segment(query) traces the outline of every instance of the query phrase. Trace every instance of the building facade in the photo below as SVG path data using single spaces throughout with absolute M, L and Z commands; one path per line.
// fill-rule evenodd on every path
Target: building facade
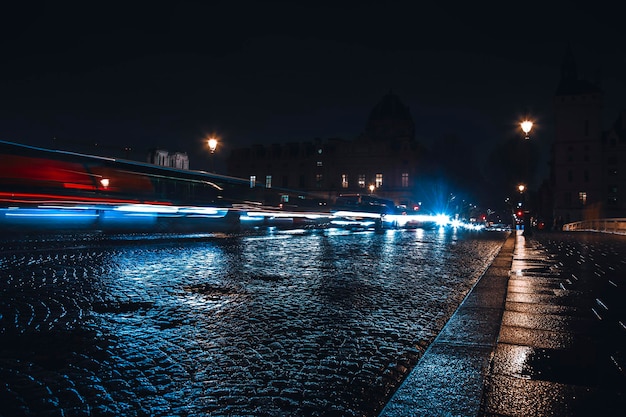
M 187 153 L 177 152 L 170 154 L 167 150 L 159 149 L 155 149 L 150 151 L 147 158 L 147 162 L 156 165 L 180 169 L 189 169 L 189 161 Z
M 623 113 L 608 131 L 603 130 L 602 122 L 603 112 L 603 91 L 596 85 L 578 77 L 577 67 L 572 52 L 568 48 L 561 66 L 561 78 L 554 98 L 555 136 L 552 149 L 550 186 L 552 202 L 552 216 L 556 222 L 561 223 L 601 218 L 626 217 L 626 113 Z
M 372 195 L 394 201 L 398 205 L 414 207 L 418 202 L 414 191 L 423 151 L 415 139 L 415 126 L 408 107 L 404 105 L 396 95 L 390 92 L 371 110 L 364 132 L 353 140 L 335 138 L 267 145 L 257 145 L 232 151 L 228 161 L 228 175 L 250 179 L 251 186 L 261 183 L 267 188 L 275 188 L 299 190 L 331 202 L 341 195 Z

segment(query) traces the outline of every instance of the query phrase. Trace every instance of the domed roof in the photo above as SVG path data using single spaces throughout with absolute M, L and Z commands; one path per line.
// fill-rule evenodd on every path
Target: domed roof
M 385 95 L 373 109 L 370 114 L 368 121 L 370 122 L 386 120 L 401 121 L 408 121 L 412 122 L 412 118 L 410 114 L 409 108 L 402 103 L 398 96 L 394 94 L 391 91 Z
M 366 127 L 366 136 L 371 140 L 395 140 L 405 138 L 410 140 L 414 140 L 414 123 L 408 107 L 404 105 L 398 97 L 390 91 L 389 93 L 385 95 L 373 109 L 370 114 Z

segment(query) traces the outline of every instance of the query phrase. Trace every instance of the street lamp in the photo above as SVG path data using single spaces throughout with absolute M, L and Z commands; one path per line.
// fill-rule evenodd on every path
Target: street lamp
M 524 206 L 524 230 L 523 234 L 529 236 L 532 234 L 531 230 L 530 211 L 530 207 L 528 207 L 527 195 L 523 192 L 527 189 L 524 185 L 519 185 L 518 188 L 522 196 Z M 533 122 L 525 118 L 520 124 L 521 129 L 524 133 L 524 139 L 529 140 L 530 138 L 529 134 L 533 127 Z M 531 172 L 530 172 L 532 164 L 531 165 L 532 154 L 530 146 L 525 147 L 527 152 L 526 159 L 526 172 L 527 180 L 530 184 L 531 180 Z
M 528 120 L 525 120 L 520 123 L 521 128 L 525 135 L 525 139 L 529 139 L 529 134 L 533 126 L 533 122 Z
M 208 144 L 211 156 L 211 169 L 213 173 L 215 173 L 214 158 L 214 154 L 218 144 L 218 140 L 212 137 L 208 139 Z
M 373 194 L 375 187 L 376 186 L 372 184 L 369 186 L 370 194 Z
M 532 235 L 530 217 L 530 211 L 527 205 L 527 200 L 525 192 L 527 187 L 523 184 L 519 184 L 517 187 L 521 195 L 521 211 L 523 214 L 523 235 L 528 236 Z

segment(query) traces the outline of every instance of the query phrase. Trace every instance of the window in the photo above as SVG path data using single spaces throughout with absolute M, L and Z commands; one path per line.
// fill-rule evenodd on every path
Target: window
M 289 195 L 287 195 L 283 194 L 282 196 L 281 194 L 281 203 L 288 203 L 289 201 Z
M 407 188 L 409 185 L 409 174 L 407 173 L 402 173 L 401 180 L 401 185 L 403 188 Z
M 358 184 L 359 188 L 364 188 L 366 187 L 365 174 L 359 174 L 358 177 Z
M 580 192 L 579 193 L 579 200 L 583 206 L 584 204 L 585 206 L 587 199 L 587 193 L 583 191 L 582 191 Z
M 251 175 L 250 178 L 250 188 L 254 188 L 256 184 L 256 177 L 255 175 Z
M 617 176 L 618 172 L 618 170 L 614 168 L 610 168 L 608 171 L 608 175 L 611 176 Z
M 265 184 L 266 188 L 272 188 L 272 176 L 270 175 L 266 175 L 266 177 Z
M 346 174 L 342 174 L 341 177 L 341 187 L 344 188 L 348 188 L 349 184 L 348 179 L 348 175 Z
M 375 177 L 375 185 L 377 189 L 383 185 L 383 174 L 381 173 L 377 173 Z
M 322 167 L 323 165 L 322 161 L 317 161 L 317 167 Z
M 318 188 L 322 188 L 323 182 L 323 175 L 321 174 L 316 174 L 316 187 Z

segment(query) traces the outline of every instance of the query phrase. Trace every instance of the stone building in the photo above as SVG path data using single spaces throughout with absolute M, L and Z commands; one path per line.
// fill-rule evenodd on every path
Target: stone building
M 189 163 L 188 154 L 181 152 L 177 152 L 170 154 L 167 150 L 159 149 L 154 149 L 149 152 L 147 159 L 147 162 L 152 164 L 169 167 L 180 169 L 189 169 Z
M 423 151 L 415 138 L 415 126 L 409 110 L 394 93 L 388 92 L 372 110 L 362 134 L 351 140 L 335 138 L 267 145 L 256 145 L 231 151 L 228 162 L 228 175 L 250 179 L 251 186 L 260 183 L 267 188 L 277 188 L 299 190 L 332 202 L 339 196 L 349 194 L 372 195 L 394 201 L 396 205 L 415 206 L 418 202 L 415 187 Z
M 544 190 L 543 196 L 550 196 L 553 218 L 558 222 L 570 222 L 588 219 L 626 217 L 626 111 L 622 114 L 609 130 L 604 130 L 602 125 L 604 92 L 595 84 L 579 78 L 576 64 L 572 52 L 568 48 L 562 63 L 560 81 L 554 98 L 555 136 L 552 148 L 550 182 L 548 191 Z

